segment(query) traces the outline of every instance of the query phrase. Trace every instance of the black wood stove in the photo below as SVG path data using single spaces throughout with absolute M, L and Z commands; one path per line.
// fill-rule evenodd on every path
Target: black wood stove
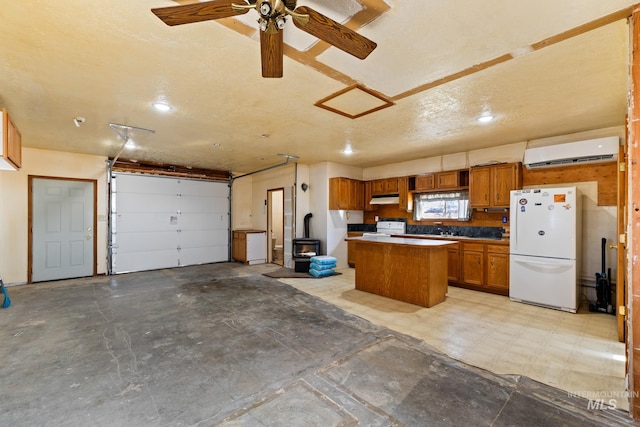
M 293 239 L 293 249 L 292 254 L 295 265 L 295 272 L 308 272 L 309 270 L 310 260 L 312 256 L 320 255 L 320 240 L 309 238 L 309 221 L 312 216 L 311 212 L 304 217 L 304 238 Z

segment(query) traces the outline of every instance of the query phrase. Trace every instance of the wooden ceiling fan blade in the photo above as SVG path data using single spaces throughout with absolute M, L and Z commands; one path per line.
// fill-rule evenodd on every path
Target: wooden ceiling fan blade
M 364 59 L 377 47 L 376 43 L 361 35 L 341 24 L 308 7 L 302 6 L 295 9 L 295 13 L 309 16 L 309 21 L 305 24 L 303 19 L 297 19 L 294 15 L 292 20 L 297 27 L 306 32 L 360 59 Z
M 269 29 L 266 31 L 260 31 L 261 60 L 262 68 L 262 77 L 269 78 L 279 78 L 283 77 L 283 30 L 270 31 Z
M 242 0 L 213 0 L 211 1 L 175 6 L 151 9 L 152 12 L 167 25 L 171 26 L 224 18 L 248 13 L 249 7 L 240 9 L 234 9 L 231 4 L 244 5 L 248 5 Z

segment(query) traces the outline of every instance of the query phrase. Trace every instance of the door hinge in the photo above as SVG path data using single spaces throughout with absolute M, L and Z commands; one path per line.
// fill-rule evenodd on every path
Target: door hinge
M 624 233 L 619 235 L 619 243 L 623 245 L 626 245 L 626 234 Z
M 621 316 L 626 317 L 626 306 L 619 306 L 618 311 L 618 312 Z
M 626 171 L 626 163 L 624 162 L 620 162 L 619 165 L 619 171 L 622 172 Z

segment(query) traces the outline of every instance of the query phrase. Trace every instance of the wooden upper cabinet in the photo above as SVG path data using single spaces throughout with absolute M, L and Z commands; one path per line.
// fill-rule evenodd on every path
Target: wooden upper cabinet
M 364 195 L 363 184 L 361 181 L 342 177 L 329 178 L 329 210 L 363 210 L 364 206 Z
M 475 208 L 490 207 L 491 204 L 490 199 L 491 175 L 491 171 L 490 167 L 479 167 L 470 169 L 470 190 L 469 194 L 470 198 L 470 205 Z
M 457 188 L 460 186 L 459 181 L 459 175 L 458 171 L 449 171 L 447 172 L 441 172 L 436 174 L 436 180 L 437 180 L 436 184 L 439 189 L 452 188 Z
M 470 174 L 470 204 L 472 208 L 508 208 L 510 203 L 510 191 L 522 188 L 522 174 L 521 163 L 505 163 L 505 164 L 477 167 L 471 169 Z
M 373 211 L 377 209 L 377 205 L 374 205 L 370 204 L 370 202 L 372 198 L 372 181 L 365 181 L 364 183 L 363 181 L 364 205 L 364 211 Z
M 457 170 L 441 172 L 430 174 L 419 175 L 415 177 L 416 182 L 415 186 L 415 190 L 419 192 L 455 190 L 469 187 L 469 171 L 466 169 L 462 170 Z
M 398 178 L 393 178 L 379 179 L 371 181 L 372 183 L 372 195 L 376 195 L 397 194 L 398 192 Z
M 509 207 L 510 203 L 510 191 L 513 190 L 522 188 L 522 178 L 521 163 L 507 163 L 509 164 L 504 164 L 493 166 L 493 173 L 492 182 L 493 186 L 492 191 L 492 201 L 494 207 Z
M 8 113 L 6 109 L 2 109 L 0 116 L 0 169 L 9 169 L 11 170 L 20 169 L 22 165 L 22 160 L 21 151 L 22 147 L 21 134 L 19 130 L 15 125 Z
M 435 182 L 435 174 L 426 174 L 424 175 L 419 175 L 415 177 L 415 191 L 427 191 L 436 189 Z
M 409 197 L 408 181 L 408 177 L 400 177 L 397 179 L 398 185 L 399 205 L 399 209 L 405 211 L 409 211 L 409 207 L 408 203 Z

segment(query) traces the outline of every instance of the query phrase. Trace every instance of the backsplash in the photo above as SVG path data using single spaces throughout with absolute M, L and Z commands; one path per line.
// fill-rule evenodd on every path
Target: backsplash
M 407 234 L 424 234 L 437 235 L 442 234 L 454 236 L 460 236 L 480 238 L 487 238 L 498 239 L 502 238 L 505 229 L 501 227 L 482 227 L 460 226 L 448 226 L 442 225 L 438 226 L 424 225 L 407 225 Z
M 417 225 L 407 224 L 406 229 L 406 234 L 421 234 L 438 235 L 442 234 L 454 236 L 460 236 L 480 238 L 485 238 L 498 239 L 502 238 L 505 229 L 501 227 L 490 227 L 437 225 Z M 347 224 L 347 232 L 376 232 L 376 224 Z

